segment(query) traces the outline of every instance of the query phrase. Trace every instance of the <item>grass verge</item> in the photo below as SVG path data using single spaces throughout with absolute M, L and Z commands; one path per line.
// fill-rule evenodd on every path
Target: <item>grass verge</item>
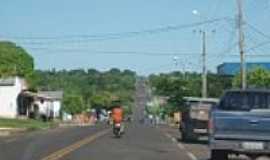
M 34 130 L 50 128 L 56 125 L 55 122 L 43 122 L 38 120 L 28 119 L 8 119 L 0 118 L 0 128 L 17 128 L 21 129 Z

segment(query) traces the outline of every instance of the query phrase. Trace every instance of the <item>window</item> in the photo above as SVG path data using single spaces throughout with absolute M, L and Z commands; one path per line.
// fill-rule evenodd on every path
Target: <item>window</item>
M 270 95 L 269 93 L 259 92 L 229 92 L 231 93 L 227 93 L 221 101 L 220 106 L 219 104 L 219 109 L 223 110 L 238 111 L 249 111 L 253 109 L 269 109 L 270 99 Z

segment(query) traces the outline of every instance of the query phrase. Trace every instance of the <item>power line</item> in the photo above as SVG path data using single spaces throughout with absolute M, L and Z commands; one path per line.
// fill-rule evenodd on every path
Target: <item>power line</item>
M 70 53 L 81 53 L 98 54 L 109 54 L 130 55 L 142 55 L 159 56 L 167 56 L 184 55 L 200 55 L 200 53 L 192 52 L 158 52 L 140 51 L 114 51 L 110 50 L 104 51 L 98 50 L 80 49 L 60 48 L 62 49 L 60 49 L 40 48 L 28 48 L 28 49 L 40 51 L 49 53 L 54 54 L 60 54 L 58 53 L 51 53 L 51 51 L 55 52 Z
M 255 50 L 256 49 L 264 46 L 270 44 L 270 36 L 266 34 L 256 27 L 254 25 L 247 23 L 247 26 L 253 30 L 253 31 L 267 39 L 266 41 L 259 43 L 254 46 L 247 49 L 247 51 Z
M 195 57 L 196 55 L 199 59 L 201 57 L 201 53 L 199 52 L 156 52 L 150 51 L 152 52 L 146 51 L 121 51 L 109 50 L 105 51 L 99 50 L 78 49 L 60 49 L 34 48 L 30 48 L 28 49 L 37 50 L 37 52 L 32 52 L 37 54 L 39 53 L 44 54 L 42 53 L 46 52 L 46 54 L 60 54 L 59 52 L 61 52 L 61 54 L 73 53 L 79 54 L 84 53 L 90 54 L 111 55 L 136 55 L 155 56 L 190 56 Z M 270 56 L 270 55 L 264 54 L 246 54 L 246 56 L 253 57 L 257 56 L 260 57 Z M 220 55 L 221 54 L 213 53 L 209 53 L 208 55 L 212 57 L 216 56 L 219 57 Z M 233 57 L 237 57 L 240 55 L 236 54 L 228 54 L 223 56 Z M 57 53 L 52 53 L 52 52 L 56 52 Z M 232 46 L 235 47 L 235 45 Z
M 94 41 L 107 40 L 116 39 L 127 38 L 142 35 L 149 35 L 167 32 L 180 30 L 181 29 L 190 28 L 202 25 L 214 23 L 221 21 L 231 19 L 227 17 L 222 17 L 224 18 L 218 18 L 189 24 L 175 25 L 168 26 L 151 29 L 148 29 L 139 31 L 135 31 L 118 33 L 109 33 L 103 34 L 89 35 L 85 34 L 81 35 L 74 35 L 54 36 L 26 36 L 0 36 L 1 37 L 3 37 L 0 39 L 10 39 L 23 40 L 27 40 L 31 42 L 29 43 L 33 43 L 33 41 L 38 41 L 51 40 L 49 41 L 56 40 L 60 40 L 63 42 L 64 39 L 66 43 L 73 43 L 77 41 Z M 36 42 L 35 42 L 35 43 L 39 44 Z
M 248 23 L 246 24 L 254 31 L 264 37 L 270 40 L 270 36 L 266 34 L 253 25 L 252 25 Z
M 250 42 L 251 40 L 251 44 L 252 42 L 255 46 L 256 45 L 258 44 L 258 40 L 255 38 L 253 37 L 255 36 L 253 31 L 253 35 L 251 32 L 247 32 L 246 37 Z M 266 52 L 261 48 L 255 48 L 253 49 L 251 48 L 250 52 L 251 50 L 257 53 L 259 49 L 259 52 L 264 53 L 262 52 Z
M 266 41 L 265 41 L 258 44 L 252 47 L 248 48 L 247 49 L 246 51 L 248 52 L 255 49 L 262 47 L 266 45 L 269 45 L 270 44 L 270 40 Z

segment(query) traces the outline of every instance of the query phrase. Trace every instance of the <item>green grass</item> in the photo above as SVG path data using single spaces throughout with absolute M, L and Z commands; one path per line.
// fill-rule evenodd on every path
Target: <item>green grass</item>
M 22 128 L 26 129 L 31 130 L 43 129 L 51 127 L 56 124 L 53 122 L 44 122 L 36 120 L 28 119 L 8 119 L 0 118 L 0 129 L 1 127 L 8 128 Z

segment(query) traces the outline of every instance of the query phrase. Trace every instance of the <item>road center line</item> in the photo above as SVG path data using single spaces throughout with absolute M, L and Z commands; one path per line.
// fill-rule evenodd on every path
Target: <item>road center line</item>
M 78 141 L 70 145 L 55 152 L 51 154 L 46 157 L 45 157 L 40 160 L 58 160 L 70 153 L 89 143 L 90 143 L 100 137 L 103 136 L 108 133 L 111 129 L 108 129 L 104 130 L 95 134 Z

